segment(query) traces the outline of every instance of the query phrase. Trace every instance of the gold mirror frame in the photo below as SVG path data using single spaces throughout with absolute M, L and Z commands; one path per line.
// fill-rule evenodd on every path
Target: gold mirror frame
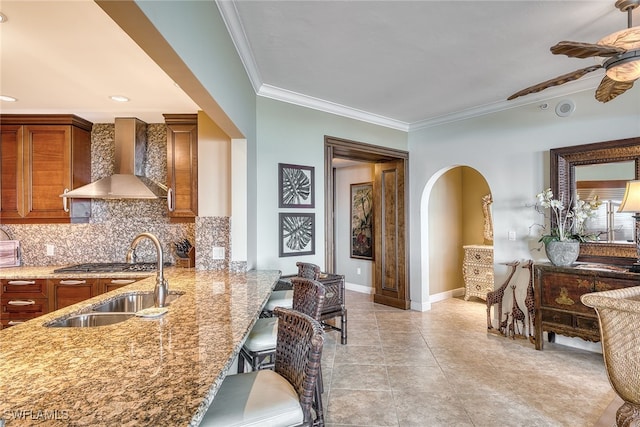
M 575 166 L 588 165 L 634 160 L 635 164 L 635 180 L 640 179 L 640 137 L 616 140 L 558 148 L 550 150 L 550 182 L 553 193 L 558 197 L 564 196 L 569 201 L 576 191 L 575 176 Z M 618 264 L 632 264 L 637 258 L 637 246 L 633 243 L 581 242 L 579 261 L 592 262 L 600 262 Z

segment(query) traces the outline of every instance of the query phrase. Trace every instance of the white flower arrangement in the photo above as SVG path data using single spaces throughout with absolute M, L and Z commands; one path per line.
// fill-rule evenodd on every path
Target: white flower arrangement
M 598 239 L 598 234 L 586 234 L 585 228 L 585 224 L 588 219 L 595 217 L 597 210 L 601 203 L 596 196 L 592 201 L 581 200 L 577 194 L 575 196 L 575 202 L 571 209 L 567 209 L 563 200 L 554 199 L 553 191 L 549 188 L 537 195 L 536 211 L 544 214 L 541 208 L 550 209 L 551 221 L 551 229 L 549 234 L 542 235 L 539 241 L 546 244 L 550 241 L 565 241 L 576 240 L 582 242 L 590 241 Z

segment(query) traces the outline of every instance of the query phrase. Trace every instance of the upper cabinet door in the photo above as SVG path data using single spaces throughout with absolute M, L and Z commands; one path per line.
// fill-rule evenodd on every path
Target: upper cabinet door
M 46 223 L 87 222 L 90 215 L 90 201 L 81 199 L 68 199 L 60 197 L 64 192 L 88 183 L 90 179 L 90 132 L 91 124 L 80 119 L 81 128 L 72 124 L 76 119 L 72 116 L 2 116 L 2 183 L 0 187 L 2 191 L 0 217 L 4 222 L 21 223 Z M 10 122 L 23 122 L 23 125 L 15 124 Z
M 198 176 L 197 159 L 198 132 L 197 125 L 197 114 L 164 114 L 167 127 L 167 184 L 169 188 L 168 201 L 169 216 L 172 222 L 194 222 L 198 211 L 198 191 L 197 180 Z
M 24 203 L 23 190 L 24 172 L 22 159 L 23 147 L 23 126 L 19 125 L 4 125 L 0 127 L 0 218 L 5 220 L 9 218 L 23 218 L 27 210 Z
M 64 218 L 69 216 L 64 209 L 64 202 L 60 196 L 66 189 L 71 189 L 71 131 L 69 126 L 47 125 L 36 125 L 32 126 L 25 126 L 25 142 L 24 163 L 28 168 L 25 186 L 26 192 L 27 212 L 25 216 L 29 218 L 52 218 L 59 217 Z

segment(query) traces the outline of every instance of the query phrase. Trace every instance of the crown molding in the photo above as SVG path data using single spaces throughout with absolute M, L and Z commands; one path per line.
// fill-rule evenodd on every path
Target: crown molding
M 409 132 L 409 124 L 405 122 L 400 121 L 356 109 L 339 104 L 301 94 L 269 85 L 263 84 L 258 92 L 259 96 L 281 101 L 341 116 L 406 132 Z
M 232 41 L 237 51 L 249 78 L 255 92 L 257 93 L 262 84 L 262 80 L 251 50 L 247 41 L 246 34 L 243 27 L 234 1 L 216 0 L 216 4 L 229 33 Z

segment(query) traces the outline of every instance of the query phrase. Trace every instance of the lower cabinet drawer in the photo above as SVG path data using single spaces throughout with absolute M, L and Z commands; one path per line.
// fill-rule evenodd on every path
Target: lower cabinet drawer
M 561 324 L 559 325 L 564 325 L 572 327 L 574 326 L 573 321 L 574 316 L 570 313 L 546 309 L 542 309 L 542 322 Z
M 5 328 L 23 323 L 28 320 L 38 317 L 45 313 L 17 313 L 19 314 L 14 314 L 9 318 L 4 319 L 0 319 L 0 323 L 2 324 L 2 328 Z
M 35 298 L 31 299 L 25 298 L 5 298 L 3 294 L 3 298 L 0 301 L 1 309 L 0 318 L 4 319 L 25 318 L 32 318 L 47 313 L 48 304 L 48 300 Z
M 341 310 L 344 303 L 344 280 L 343 276 L 330 276 L 326 279 L 320 278 L 319 281 L 325 286 L 325 299 L 323 309 L 323 313 L 331 312 Z
M 2 291 L 3 297 L 9 297 L 9 295 L 18 297 L 39 298 L 47 298 L 47 279 L 0 279 L 0 283 L 2 287 Z
M 599 325 L 598 318 L 590 317 L 576 316 L 576 327 L 580 329 L 587 330 L 594 332 L 599 334 Z
M 40 316 L 49 312 L 48 295 L 48 286 L 47 279 L 35 279 L 28 278 L 24 279 L 0 279 L 0 284 L 2 292 L 0 299 L 0 321 L 2 328 L 6 328 Z

